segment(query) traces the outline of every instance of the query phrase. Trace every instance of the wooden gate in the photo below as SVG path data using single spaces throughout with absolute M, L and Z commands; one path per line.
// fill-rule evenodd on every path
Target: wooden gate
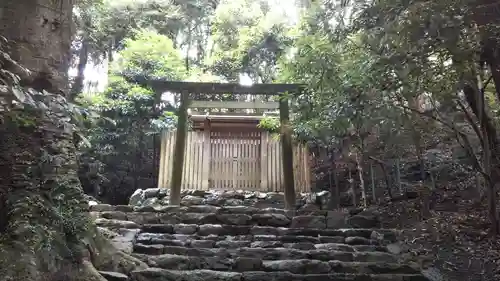
M 279 192 L 284 190 L 284 182 L 281 156 L 282 152 L 280 140 L 271 136 L 268 132 L 250 131 L 246 132 L 220 131 L 211 131 L 209 135 L 199 131 L 191 131 L 187 133 L 186 144 L 186 151 L 183 166 L 182 189 L 202 190 L 211 189 L 231 189 L 258 190 L 266 192 L 273 191 Z M 294 176 L 295 188 L 297 192 L 310 192 L 310 173 L 309 154 L 306 146 L 302 144 L 295 144 L 293 148 L 294 170 Z M 158 187 L 167 189 L 170 185 L 173 161 L 173 151 L 176 136 L 174 132 L 165 132 L 162 136 L 160 166 Z
M 211 132 L 210 137 L 211 150 L 210 171 L 209 182 L 212 189 L 235 189 L 256 190 L 260 189 L 260 175 L 261 171 L 260 158 L 260 146 L 261 132 L 239 132 L 224 131 L 220 132 Z

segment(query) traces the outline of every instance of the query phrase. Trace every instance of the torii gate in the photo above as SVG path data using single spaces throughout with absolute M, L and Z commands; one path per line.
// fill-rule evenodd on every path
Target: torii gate
M 281 131 L 282 159 L 284 191 L 285 195 L 285 204 L 287 209 L 294 209 L 296 200 L 294 180 L 292 130 L 289 120 L 289 94 L 298 93 L 304 89 L 304 85 L 300 84 L 256 84 L 252 86 L 243 86 L 239 84 L 231 83 L 180 82 L 155 80 L 153 81 L 145 81 L 134 81 L 152 87 L 156 94 L 156 100 L 158 105 L 161 100 L 161 95 L 165 92 L 178 93 L 181 95 L 173 157 L 173 169 L 171 174 L 170 197 L 170 205 L 180 205 L 181 197 L 181 186 L 182 182 L 188 117 L 188 108 L 214 108 L 237 109 L 270 109 L 279 108 Z M 202 96 L 199 94 L 229 94 L 251 95 L 256 95 L 279 96 L 279 102 L 273 102 L 255 101 L 251 102 L 245 101 L 203 101 L 192 96 Z

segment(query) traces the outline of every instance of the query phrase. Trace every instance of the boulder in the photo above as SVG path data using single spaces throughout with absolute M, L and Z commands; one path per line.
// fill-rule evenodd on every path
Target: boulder
M 204 198 L 190 195 L 185 195 L 181 200 L 181 206 L 187 206 L 198 205 L 202 205 L 204 200 Z
M 146 199 L 145 195 L 144 190 L 141 189 L 137 189 L 131 196 L 129 200 L 129 205 L 136 206 L 140 206 L 145 199 Z
M 296 216 L 292 218 L 291 227 L 294 228 L 312 228 L 325 229 L 326 227 L 326 218 L 323 216 Z
M 160 206 L 160 199 L 159 199 L 156 197 L 149 197 L 151 198 L 147 198 L 143 201 L 142 202 L 141 207 L 144 207 L 149 206 L 154 208 L 154 206 Z
M 151 198 L 157 198 L 160 193 L 161 189 L 159 188 L 149 188 L 145 190 L 144 191 L 144 195 L 146 199 Z
M 355 228 L 373 228 L 380 227 L 380 222 L 378 218 L 376 216 L 372 215 L 362 216 L 364 215 L 355 215 L 347 219 L 347 224 L 352 227 Z
M 326 219 L 327 228 L 331 229 L 335 229 L 346 228 L 347 226 L 346 220 L 347 216 L 348 215 L 344 212 L 340 211 L 328 211 Z
M 268 213 L 266 214 L 256 214 L 252 216 L 252 219 L 258 223 L 259 225 L 272 226 L 278 227 L 283 226 L 287 226 L 289 225 L 291 220 L 286 216 L 282 214 Z

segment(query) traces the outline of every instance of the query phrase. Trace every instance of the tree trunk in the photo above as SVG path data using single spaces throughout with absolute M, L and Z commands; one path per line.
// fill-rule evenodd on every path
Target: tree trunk
M 8 39 L 14 42 L 11 49 L 11 56 L 22 65 L 33 71 L 35 76 L 43 74 L 48 77 L 52 86 L 66 93 L 69 85 L 67 75 L 69 64 L 73 20 L 72 17 L 73 1 L 67 0 L 52 1 L 48 0 L 3 0 L 0 6 L 0 33 Z
M 390 181 L 389 174 L 387 170 L 386 165 L 383 161 L 374 157 L 371 156 L 368 158 L 374 161 L 379 165 L 384 176 L 384 179 L 386 184 L 386 188 L 389 198 L 393 199 L 392 192 L 391 183 Z
M 360 152 L 356 152 L 355 157 L 358 175 L 359 177 L 361 193 L 361 197 L 362 203 L 364 207 L 367 207 L 367 203 L 366 188 L 364 179 L 363 174 L 363 169 L 362 165 L 363 161 L 363 154 L 362 156 L 364 144 L 363 146 L 363 142 L 361 139 L 360 144 Z
M 89 52 L 88 51 L 88 44 L 86 40 L 87 39 L 82 39 L 82 45 L 79 51 L 79 59 L 77 67 L 77 75 L 74 80 L 71 89 L 69 100 L 72 101 L 76 98 L 78 94 L 82 93 L 84 86 L 85 74 L 84 74 L 88 61 Z
M 483 90 L 476 87 L 477 83 L 473 83 L 472 79 L 464 79 L 463 85 L 463 89 L 467 102 L 475 115 L 480 122 L 483 141 L 483 172 L 486 177 L 485 181 L 488 189 L 488 207 L 491 225 L 491 230 L 494 235 L 499 234 L 500 231 L 498 221 L 498 215 L 496 210 L 497 194 L 495 187 L 495 183 L 500 182 L 500 171 L 499 146 L 500 142 L 498 138 L 496 128 L 492 120 L 485 109 L 483 96 L 481 92 Z

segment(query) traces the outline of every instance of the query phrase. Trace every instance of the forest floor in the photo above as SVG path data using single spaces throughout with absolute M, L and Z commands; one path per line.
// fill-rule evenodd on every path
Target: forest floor
M 405 257 L 417 263 L 424 268 L 430 267 L 440 272 L 434 281 L 487 281 L 500 280 L 500 237 L 493 237 L 489 233 L 489 223 L 486 210 L 486 202 L 480 202 L 470 198 L 478 198 L 477 192 L 474 188 L 472 183 L 461 181 L 440 186 L 436 192 L 435 203 L 430 215 L 426 219 L 422 219 L 419 208 L 419 199 L 383 203 L 378 208 L 381 214 L 384 227 L 405 229 L 401 236 L 405 242 L 401 247 L 403 252 L 407 252 Z

